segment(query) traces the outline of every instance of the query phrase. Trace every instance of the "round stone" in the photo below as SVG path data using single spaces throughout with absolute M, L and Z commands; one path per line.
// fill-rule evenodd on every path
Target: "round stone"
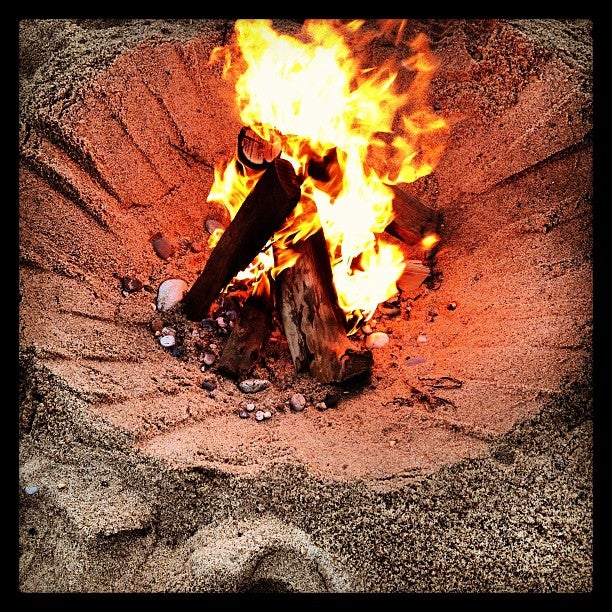
M 202 388 L 208 391 L 212 391 L 216 389 L 216 385 L 215 381 L 209 380 L 204 380 L 201 384 Z
M 295 393 L 297 394 L 292 395 L 289 401 L 290 408 L 295 411 L 304 411 L 306 404 L 306 399 L 304 395 L 300 393 Z
M 263 421 L 265 417 L 265 415 L 264 411 L 258 410 L 255 414 L 255 419 L 258 421 Z
M 388 334 L 384 332 L 374 332 L 366 337 L 365 345 L 369 349 L 380 348 L 388 344 L 389 340 Z
M 158 236 L 152 240 L 152 245 L 155 252 L 160 258 L 165 260 L 170 258 L 176 250 L 174 246 L 163 236 Z
M 172 278 L 162 282 L 158 290 L 156 303 L 158 311 L 167 311 L 181 301 L 188 289 L 187 283 L 183 279 Z

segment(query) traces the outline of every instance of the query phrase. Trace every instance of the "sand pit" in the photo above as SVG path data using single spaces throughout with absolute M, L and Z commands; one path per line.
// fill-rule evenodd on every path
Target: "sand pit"
M 390 343 L 374 350 L 371 377 L 339 386 L 319 383 L 306 373 L 296 373 L 282 332 L 269 342 L 251 375 L 271 382 L 262 392 L 244 395 L 233 380 L 203 365 L 193 350 L 176 354 L 160 345 L 151 328 L 157 287 L 169 277 L 194 282 L 211 251 L 205 245 L 207 219 L 223 220 L 223 210 L 207 201 L 217 161 L 233 154 L 241 125 L 231 88 L 208 59 L 213 48 L 231 42 L 234 23 L 222 20 L 28 20 L 20 22 L 20 590 L 24 592 L 234 592 L 238 591 L 361 592 L 588 592 L 592 589 L 591 388 L 592 346 L 592 35 L 589 21 L 408 21 L 404 37 L 425 33 L 441 63 L 431 87 L 432 107 L 454 121 L 451 139 L 436 171 L 411 185 L 414 194 L 443 214 L 442 240 L 428 283 L 396 300 L 397 310 L 376 313 L 376 329 L 388 334 Z M 194 323 L 177 315 L 163 324 L 177 326 L 188 347 Z M 238 417 L 248 402 L 272 414 L 263 422 Z M 379 41 L 360 53 L 376 58 L 400 51 Z M 173 248 L 172 257 L 161 258 L 150 241 L 161 234 Z M 307 397 L 304 411 L 291 411 L 288 400 L 297 392 Z M 332 392 L 340 401 L 322 411 L 314 406 Z M 280 31 L 298 33 L 300 22 L 277 22 Z M 138 278 L 143 288 L 125 292 L 124 278 Z

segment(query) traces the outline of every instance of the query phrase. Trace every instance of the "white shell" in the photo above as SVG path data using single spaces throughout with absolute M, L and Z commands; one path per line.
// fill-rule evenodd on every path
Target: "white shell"
M 173 279 L 168 279 L 162 282 L 158 290 L 157 297 L 157 307 L 158 311 L 167 311 L 181 301 L 188 289 L 188 285 L 184 280 L 175 278 Z
M 165 336 L 160 336 L 159 341 L 162 346 L 167 348 L 170 347 L 174 346 L 176 342 L 175 337 L 172 335 L 163 335 Z

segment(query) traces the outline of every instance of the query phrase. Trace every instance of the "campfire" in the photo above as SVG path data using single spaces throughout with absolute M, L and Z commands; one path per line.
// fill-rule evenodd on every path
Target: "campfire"
M 415 291 L 430 274 L 441 225 L 438 212 L 408 192 L 406 186 L 431 172 L 441 157 L 449 126 L 427 103 L 427 90 L 437 65 L 424 36 L 405 42 L 402 21 L 389 22 L 372 31 L 361 22 L 306 21 L 301 39 L 276 33 L 268 20 L 236 21 L 236 47 L 215 48 L 210 62 L 223 62 L 223 76 L 234 85 L 243 128 L 238 135 L 235 155 L 218 166 L 207 201 L 218 204 L 230 224 L 212 229 L 209 244 L 212 250 L 204 268 L 180 302 L 181 309 L 190 321 L 214 320 L 219 298 L 233 296 L 240 307 L 217 367 L 238 379 L 246 376 L 261 353 L 276 314 L 282 326 L 296 371 L 309 373 L 320 383 L 339 383 L 368 373 L 373 361 L 371 350 L 356 338 L 379 306 L 399 293 Z M 350 50 L 376 36 L 387 36 L 393 45 L 409 45 L 412 55 L 402 65 L 390 58 L 380 66 L 359 63 Z M 396 85 L 400 76 L 410 84 L 402 89 Z

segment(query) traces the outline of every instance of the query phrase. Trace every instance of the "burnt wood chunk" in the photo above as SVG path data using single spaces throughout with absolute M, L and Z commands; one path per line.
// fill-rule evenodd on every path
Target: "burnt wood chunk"
M 259 135 L 253 128 L 244 126 L 239 132 L 237 144 L 237 158 L 246 166 L 254 170 L 262 170 L 271 164 L 274 160 L 280 156 L 282 149 L 280 138 L 272 131 L 270 140 L 266 140 Z
M 397 286 L 402 292 L 411 296 L 415 294 L 423 283 L 431 274 L 431 269 L 420 261 L 418 260 L 411 260 L 406 262 L 406 266 L 403 273 L 397 282 Z
M 296 372 L 308 371 L 320 383 L 339 383 L 369 372 L 373 363 L 373 357 L 369 350 L 358 347 L 347 337 L 345 327 L 346 319 L 338 304 L 324 233 L 320 230 L 308 238 L 293 246 L 300 255 L 294 266 L 281 272 L 277 280 L 279 312 Z
M 194 321 L 207 317 L 212 303 L 237 273 L 245 269 L 265 246 L 296 206 L 301 196 L 300 182 L 290 161 L 278 158 L 267 168 L 244 201 L 230 224 L 211 253 L 202 272 L 182 300 L 182 309 L 187 318 Z
M 394 193 L 393 206 L 394 218 L 386 229 L 388 233 L 410 245 L 416 244 L 426 235 L 430 233 L 440 234 L 440 215 L 437 211 L 423 202 L 418 198 L 407 193 L 397 185 L 390 186 Z
M 218 363 L 217 370 L 238 379 L 244 378 L 256 363 L 267 340 L 272 326 L 272 306 L 270 297 L 262 295 L 252 295 L 245 301 L 231 334 L 228 339 Z

